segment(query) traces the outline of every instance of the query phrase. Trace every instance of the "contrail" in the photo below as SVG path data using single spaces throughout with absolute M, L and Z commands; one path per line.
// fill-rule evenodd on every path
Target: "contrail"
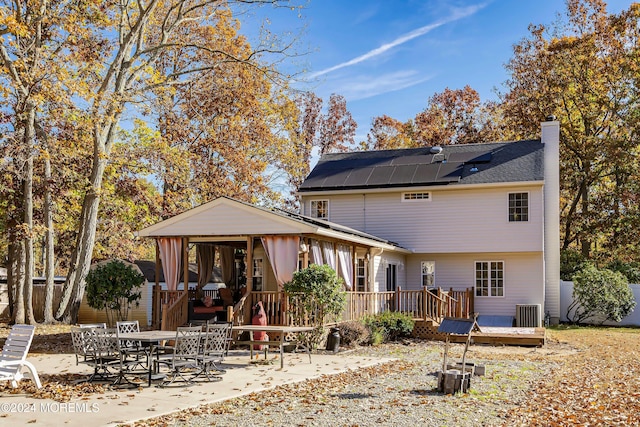
M 481 9 L 487 4 L 479 4 L 456 10 L 451 16 L 435 23 L 424 26 L 399 37 L 393 41 L 385 44 L 362 55 L 350 60 L 311 74 L 308 78 L 312 79 L 339 69 L 354 65 L 380 55 L 393 48 L 425 34 L 443 25 L 466 17 L 474 14 Z

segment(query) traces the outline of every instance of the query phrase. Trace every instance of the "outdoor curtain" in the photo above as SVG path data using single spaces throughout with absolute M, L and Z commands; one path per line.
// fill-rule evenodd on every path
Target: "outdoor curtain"
M 218 246 L 219 256 L 220 254 L 221 273 L 222 279 L 225 284 L 229 287 L 233 279 L 234 273 L 234 248 L 230 246 Z
M 177 290 L 177 285 L 179 281 L 182 251 L 182 240 L 179 236 L 175 238 L 158 238 L 158 244 L 163 272 L 167 289 L 173 291 Z
M 314 239 L 310 239 L 310 245 L 311 263 L 318 265 L 322 265 L 323 261 L 322 250 L 318 241 Z
M 299 256 L 299 236 L 263 236 L 261 239 L 274 274 L 279 288 L 284 284 L 292 280 L 293 274 L 297 269 Z
M 202 289 L 211 280 L 214 265 L 215 255 L 215 245 L 198 243 L 196 246 L 196 253 L 198 269 L 198 284 L 196 290 L 198 295 L 200 295 Z
M 323 241 L 321 243 L 325 261 L 326 264 L 336 271 L 337 271 L 337 267 L 336 263 L 334 246 L 331 242 Z
M 338 244 L 337 247 L 338 252 L 339 268 L 339 274 L 343 279 L 347 290 L 352 290 L 353 264 L 353 259 L 350 245 Z

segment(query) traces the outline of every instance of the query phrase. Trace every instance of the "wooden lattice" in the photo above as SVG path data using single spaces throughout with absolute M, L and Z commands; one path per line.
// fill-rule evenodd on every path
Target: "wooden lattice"
M 433 340 L 444 341 L 446 340 L 446 334 L 442 333 L 438 333 L 438 326 L 433 324 L 433 322 L 429 321 L 416 321 L 415 324 L 412 336 L 417 338 Z

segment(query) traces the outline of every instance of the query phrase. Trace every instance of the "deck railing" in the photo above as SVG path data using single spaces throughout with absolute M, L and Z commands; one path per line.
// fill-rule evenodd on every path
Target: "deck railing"
M 420 290 L 399 290 L 388 292 L 348 292 L 345 310 L 340 320 L 344 321 L 357 320 L 366 315 L 373 315 L 388 311 L 396 311 L 410 314 L 414 319 L 439 322 L 445 317 L 472 318 L 474 311 L 473 289 L 458 290 L 450 289 L 445 291 L 441 288 L 430 289 L 424 288 Z M 250 293 L 237 302 L 228 315 L 235 325 L 251 323 L 252 308 L 258 301 L 262 301 L 269 325 L 291 325 L 297 319 L 296 323 L 300 326 L 313 324 L 314 320 L 318 315 L 319 307 L 309 313 L 295 312 L 300 309 L 301 304 L 291 303 L 290 298 L 284 292 L 270 291 L 256 291 Z M 178 326 L 187 322 L 187 301 L 189 294 L 182 291 L 161 291 L 156 291 L 154 299 L 153 318 L 154 327 L 163 327 Z
M 162 290 L 157 287 L 154 287 L 154 291 L 152 313 L 152 324 L 154 328 L 161 328 L 161 322 L 165 308 L 172 305 L 176 301 L 184 295 L 188 295 L 184 291 L 180 290 L 173 291 L 167 290 Z
M 372 315 L 388 311 L 397 311 L 407 313 L 417 320 L 430 320 L 439 322 L 445 317 L 452 317 L 469 318 L 473 316 L 473 296 L 472 289 L 445 291 L 439 288 L 429 290 L 425 288 L 421 290 L 399 290 L 388 292 L 347 292 L 347 303 L 341 321 L 357 320 L 366 315 Z M 261 300 L 267 316 L 267 324 L 274 325 L 289 325 L 294 318 L 301 318 L 291 311 L 301 304 L 292 304 L 284 292 L 263 292 L 251 292 L 248 299 L 251 307 Z M 312 324 L 313 311 L 301 320 L 302 324 Z M 248 304 L 244 304 L 245 310 Z
M 184 325 L 188 319 L 188 293 L 180 291 L 180 295 L 173 301 L 163 304 L 162 307 L 161 328 L 162 330 L 173 331 L 177 330 L 177 327 Z

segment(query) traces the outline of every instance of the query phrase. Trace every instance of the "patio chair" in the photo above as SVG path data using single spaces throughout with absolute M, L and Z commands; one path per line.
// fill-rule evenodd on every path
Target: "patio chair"
M 148 359 L 149 346 L 143 346 L 140 341 L 119 339 L 120 349 L 124 357 L 123 363 L 131 370 L 137 366 L 146 368 L 144 365 Z M 118 335 L 125 333 L 135 333 L 140 332 L 139 322 L 136 320 L 134 321 L 120 321 L 116 322 L 116 331 Z
M 231 337 L 232 323 L 228 322 L 221 322 L 219 323 L 206 323 L 204 334 L 202 338 L 202 344 L 197 359 L 200 371 L 197 375 L 204 374 L 208 381 L 215 380 L 217 381 L 223 379 L 219 376 L 227 372 L 219 367 L 227 353 Z M 212 375 L 214 371 L 217 375 Z
M 35 383 L 38 389 L 42 387 L 37 371 L 34 365 L 25 359 L 27 355 L 32 342 L 35 331 L 35 326 L 31 325 L 16 324 L 12 328 L 4 344 L 0 358 L 0 380 L 10 381 L 13 388 L 17 388 L 19 382 L 24 376 L 22 369 L 27 368 L 30 377 Z
M 110 370 L 119 364 L 121 368 L 122 361 L 118 344 L 116 330 L 111 328 L 95 327 L 72 326 L 71 331 L 72 343 L 76 360 L 76 364 L 84 363 L 94 368 L 94 373 L 85 381 L 90 381 L 99 380 L 108 381 L 113 375 Z
M 192 378 L 197 374 L 198 364 L 197 358 L 199 353 L 201 326 L 196 326 L 192 327 L 177 327 L 176 336 L 173 347 L 165 347 L 166 353 L 157 356 L 155 362 L 157 366 L 156 371 L 158 371 L 159 365 L 165 365 L 169 368 L 169 372 L 166 378 L 159 386 L 164 387 L 172 385 L 175 381 L 179 379 L 186 385 L 192 384 Z M 186 377 L 191 372 L 191 378 Z

